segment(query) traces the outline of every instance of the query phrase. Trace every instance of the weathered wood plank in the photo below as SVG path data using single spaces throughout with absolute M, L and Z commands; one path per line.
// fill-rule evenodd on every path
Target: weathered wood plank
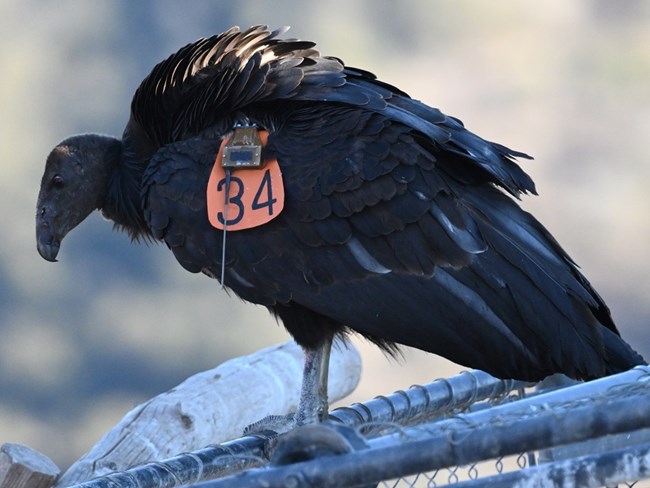
M 262 350 L 254 354 L 228 361 L 213 369 L 192 376 L 176 387 L 134 408 L 89 451 L 62 475 L 55 486 L 64 487 L 149 462 L 168 458 L 177 454 L 240 437 L 246 426 L 268 415 L 285 414 L 295 410 L 298 402 L 303 363 L 302 351 L 294 342 Z M 361 372 L 360 356 L 353 346 L 334 346 L 332 353 L 329 384 L 330 401 L 341 399 L 353 391 L 359 380 Z
M 0 449 L 0 488 L 49 488 L 55 481 L 60 472 L 58 468 L 49 458 L 26 446 L 20 444 L 6 443 Z

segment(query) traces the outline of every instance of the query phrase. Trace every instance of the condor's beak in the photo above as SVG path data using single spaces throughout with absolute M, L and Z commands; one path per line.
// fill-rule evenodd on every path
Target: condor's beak
M 52 262 L 57 262 L 56 258 L 59 252 L 61 239 L 54 235 L 49 218 L 47 207 L 41 207 L 38 212 L 36 218 L 36 231 L 37 249 L 40 255 L 46 260 Z

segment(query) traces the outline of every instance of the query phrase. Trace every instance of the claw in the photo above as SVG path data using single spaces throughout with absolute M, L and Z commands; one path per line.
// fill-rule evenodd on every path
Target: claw
M 295 414 L 292 413 L 287 415 L 270 415 L 245 427 L 242 435 L 250 435 L 267 431 L 272 431 L 278 434 L 288 432 L 295 427 Z

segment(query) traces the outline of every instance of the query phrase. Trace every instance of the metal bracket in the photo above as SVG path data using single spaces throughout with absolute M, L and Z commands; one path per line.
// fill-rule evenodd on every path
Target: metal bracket
M 262 143 L 258 133 L 258 128 L 255 126 L 241 126 L 234 128 L 234 132 L 227 144 L 224 146 L 221 164 L 223 168 L 260 168 L 264 164 L 261 157 Z

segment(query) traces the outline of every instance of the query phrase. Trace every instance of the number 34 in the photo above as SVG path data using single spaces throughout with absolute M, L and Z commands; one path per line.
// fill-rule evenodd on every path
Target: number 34
M 277 216 L 282 211 L 284 204 L 284 192 L 281 173 L 277 161 L 273 160 L 267 163 L 263 169 L 242 169 L 235 171 L 230 177 L 229 188 L 227 188 L 227 178 L 224 170 L 216 165 L 213 169 L 208 186 L 207 194 L 209 219 L 213 226 L 223 230 L 225 226 L 228 231 L 242 230 L 265 224 Z

